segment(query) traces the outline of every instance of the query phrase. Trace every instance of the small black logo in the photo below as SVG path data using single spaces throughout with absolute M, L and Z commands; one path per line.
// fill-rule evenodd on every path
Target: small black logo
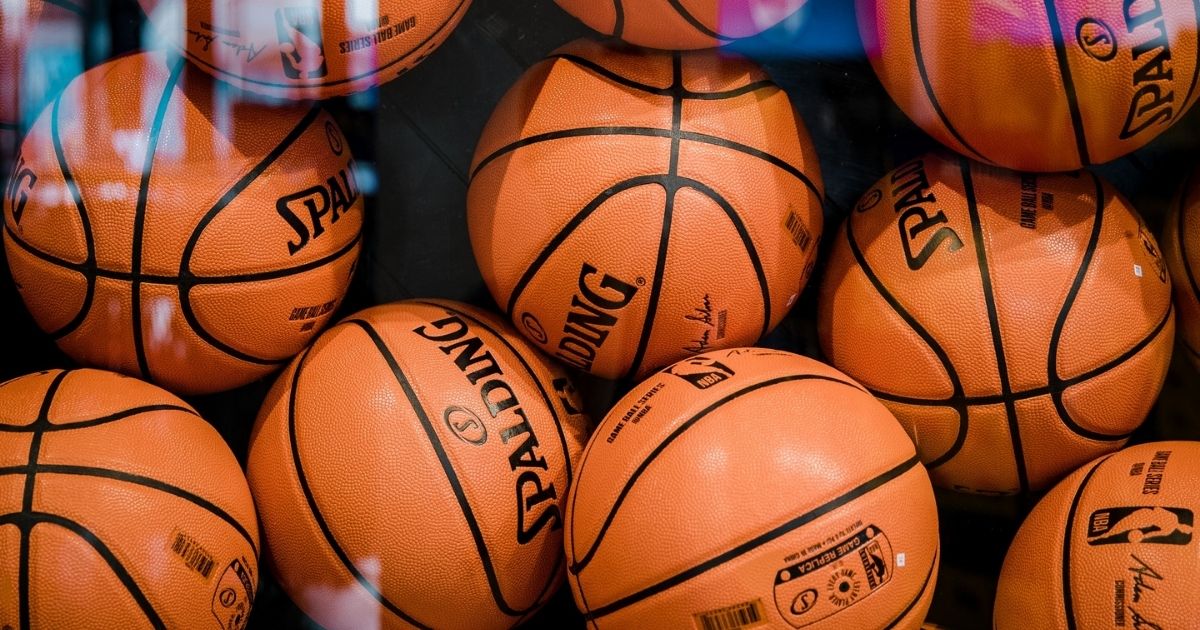
M 252 606 L 254 597 L 255 581 L 250 569 L 244 559 L 235 559 L 228 566 L 218 581 L 212 603 L 212 611 L 223 630 L 244 630 L 248 622 L 249 612 Z
M 321 19 L 321 9 L 314 7 L 289 7 L 278 9 L 275 14 L 281 61 L 285 76 L 294 80 L 321 79 L 329 73 L 324 50 Z
M 819 598 L 819 594 L 816 589 L 810 588 L 799 593 L 793 601 L 791 605 L 791 612 L 796 615 L 802 615 L 810 611 L 816 604 Z
M 531 339 L 540 344 L 546 344 L 548 341 L 548 337 L 543 326 L 537 318 L 530 313 L 527 312 L 521 315 L 521 323 Z
M 876 207 L 882 201 L 882 192 L 878 189 L 874 189 L 869 192 L 861 199 L 856 208 L 856 211 L 860 213 L 864 213 Z
M 475 445 L 483 445 L 487 440 L 487 427 L 475 413 L 465 408 L 457 406 L 453 406 L 446 409 L 444 413 L 444 421 L 453 434 L 464 442 Z
M 1092 546 L 1115 544 L 1137 544 L 1188 545 L 1191 541 L 1195 515 L 1191 510 L 1182 508 L 1146 507 L 1107 508 L 1093 512 L 1089 520 L 1088 544 Z
M 1087 54 L 1098 61 L 1107 62 L 1115 58 L 1118 52 L 1118 46 L 1114 31 L 1103 21 L 1093 18 L 1084 18 L 1079 21 L 1076 28 L 1077 42 L 1081 49 Z
M 706 389 L 726 380 L 735 374 L 733 370 L 721 363 L 709 358 L 700 357 L 678 363 L 668 368 L 666 372 L 683 379 L 698 389 Z
M 328 142 L 332 152 L 337 156 L 341 156 L 344 151 L 344 143 L 340 132 L 333 121 L 327 121 L 325 125 L 325 130 Z

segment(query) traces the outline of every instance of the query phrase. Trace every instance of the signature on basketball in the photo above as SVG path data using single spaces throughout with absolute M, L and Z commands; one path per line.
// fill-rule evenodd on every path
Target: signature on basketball
M 1130 554 L 1131 559 L 1135 565 L 1128 568 L 1133 580 L 1132 604 L 1139 604 L 1152 592 L 1156 590 L 1154 584 L 1165 581 L 1162 575 L 1135 554 Z M 1131 604 L 1128 608 L 1131 614 L 1132 627 L 1136 630 L 1162 630 L 1162 626 L 1146 618 Z
M 699 337 L 691 341 L 683 350 L 691 354 L 702 354 L 710 349 L 714 333 L 717 341 L 725 337 L 725 327 L 727 311 L 716 312 L 710 295 L 705 293 L 701 306 L 696 308 L 683 318 L 688 321 L 704 325 L 705 329 Z

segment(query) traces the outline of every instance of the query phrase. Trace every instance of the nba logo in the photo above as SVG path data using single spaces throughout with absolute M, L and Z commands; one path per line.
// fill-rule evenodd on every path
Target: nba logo
M 323 43 L 321 16 L 321 9 L 316 7 L 291 7 L 277 9 L 276 14 L 276 26 L 282 65 L 285 75 L 290 79 L 296 80 L 317 79 L 324 77 L 328 74 L 328 70 Z
M 735 374 L 732 370 L 721 363 L 711 359 L 703 358 L 697 358 L 678 363 L 668 368 L 666 372 L 686 380 L 698 389 L 706 389 L 726 380 Z

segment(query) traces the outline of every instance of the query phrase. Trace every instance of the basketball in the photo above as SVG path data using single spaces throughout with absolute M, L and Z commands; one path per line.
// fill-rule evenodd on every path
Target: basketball
M 688 50 L 714 47 L 755 35 L 779 23 L 799 10 L 806 0 L 617 0 L 613 2 L 598 2 L 594 0 L 555 0 L 557 4 L 592 28 L 602 33 L 640 46 L 672 50 Z
M 857 0 L 859 23 L 867 54 L 882 84 L 900 108 L 922 129 L 950 148 L 973 159 L 1024 171 L 1066 171 L 1112 161 L 1144 146 L 1184 116 L 1196 100 L 1200 66 L 1197 59 L 1199 7 L 1190 0 L 1097 3 L 1091 0 L 1054 0 L 1020 3 L 961 0 L 918 2 L 914 0 Z
M 1194 538 L 1195 513 L 1200 510 L 1200 444 L 1193 442 L 1159 442 L 1138 445 L 1084 466 L 1054 488 L 1034 509 L 1021 527 L 1006 556 L 999 583 L 994 614 L 994 630 L 1057 630 L 1061 628 L 1188 628 L 1195 624 L 1195 603 L 1200 597 Z
M 1106 183 L 1088 172 L 1069 175 L 1022 175 L 956 158 L 928 155 L 890 172 L 862 198 L 836 238 L 817 308 L 821 348 L 833 364 L 872 390 L 906 427 L 937 485 L 969 492 L 1007 494 L 1045 488 L 1088 460 L 1121 447 L 1146 417 L 1164 383 L 1173 348 L 1174 322 L 1170 280 L 1155 240 L 1130 205 Z
M 471 4 L 471 0 L 380 0 L 371 2 L 264 0 L 138 0 L 149 17 L 167 39 L 181 46 L 188 59 L 219 79 L 243 89 L 278 98 L 297 99 L 320 99 L 356 93 L 385 83 L 412 69 L 441 45 L 459 23 Z
M 250 491 L 236 459 L 219 434 L 189 406 L 164 390 L 131 378 L 97 370 L 51 371 L 33 374 L 0 384 L 0 554 L 5 568 L 0 574 L 0 624 L 7 628 L 178 628 L 205 627 L 240 630 L 246 627 L 258 582 L 258 527 Z
M 1192 174 L 1183 185 L 1176 203 L 1167 217 L 1164 230 L 1163 249 L 1174 284 L 1175 303 L 1181 343 L 1191 363 L 1200 369 L 1200 266 L 1200 187 L 1196 175 Z
M 365 628 L 510 628 L 529 618 L 556 592 L 565 574 L 562 547 L 563 506 L 589 426 L 578 397 L 563 370 L 544 360 L 497 317 L 452 302 L 406 302 L 364 310 L 330 329 L 290 365 L 267 398 L 251 438 L 248 473 L 278 578 L 289 595 L 314 621 L 331 630 Z
M 803 627 L 815 630 L 853 628 L 919 629 L 932 599 L 939 555 L 938 520 L 931 483 L 909 440 L 892 415 L 858 384 L 826 365 L 787 352 L 759 349 L 735 349 L 708 353 L 667 367 L 631 390 L 600 423 L 579 464 L 576 483 L 568 497 L 565 533 L 569 580 L 577 604 L 593 628 L 686 628 Z
M 811 273 L 822 228 L 822 184 L 813 142 L 786 94 L 750 61 L 714 52 L 670 53 L 610 47 L 581 39 L 533 66 L 503 98 L 487 125 L 475 153 L 468 196 L 468 222 L 474 255 L 494 299 L 524 334 L 546 352 L 569 365 L 606 378 L 637 378 L 672 362 L 712 350 L 753 344 L 773 329 L 794 304 Z
M 359 252 L 363 206 L 350 151 L 336 123 L 319 108 L 267 108 L 220 100 L 206 76 L 188 72 L 184 61 L 146 52 L 106 63 L 80 76 L 43 112 L 25 139 L 4 195 L 5 248 L 12 275 L 31 314 L 65 352 L 81 363 L 136 375 L 184 394 L 210 393 L 245 384 L 276 369 L 309 343 L 336 310 L 348 286 Z

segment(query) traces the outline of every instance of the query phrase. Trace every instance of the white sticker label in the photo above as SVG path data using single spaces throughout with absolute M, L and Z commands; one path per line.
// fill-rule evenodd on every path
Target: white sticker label
M 1143 268 L 1139 265 L 1135 264 L 1134 267 L 1134 275 L 1139 278 L 1143 278 L 1144 274 Z
M 904 567 L 906 564 L 906 553 L 898 553 L 896 556 L 896 563 L 897 567 Z

